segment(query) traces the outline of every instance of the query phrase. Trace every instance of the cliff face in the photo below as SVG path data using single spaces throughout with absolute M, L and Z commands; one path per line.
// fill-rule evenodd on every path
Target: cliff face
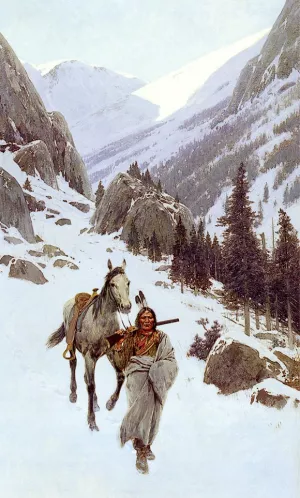
M 148 189 L 138 180 L 125 173 L 119 173 L 107 189 L 98 207 L 94 218 L 95 224 L 95 231 L 102 234 L 115 232 L 122 228 L 121 238 L 127 243 L 129 236 L 133 220 L 139 233 L 140 242 L 143 242 L 146 238 L 150 239 L 155 230 L 158 241 L 163 252 L 167 254 L 171 254 L 174 243 L 174 230 L 180 215 L 189 234 L 193 224 L 192 214 L 186 206 L 175 202 L 174 198 L 164 193 L 159 193 L 153 189 Z
M 92 198 L 92 193 L 83 162 L 75 148 L 73 140 L 63 116 L 57 118 L 56 113 L 48 114 L 41 99 L 29 78 L 23 66 L 4 37 L 0 33 L 0 70 L 1 74 L 0 83 L 0 138 L 8 142 L 14 142 L 21 145 L 26 145 L 37 140 L 44 143 L 50 155 L 54 170 L 51 174 L 62 174 L 71 185 L 75 189 L 87 197 Z M 40 176 L 44 179 L 43 168 L 41 168 Z M 45 176 L 49 178 L 49 167 Z M 60 139 L 58 145 L 56 141 L 58 135 Z
M 275 78 L 284 79 L 288 77 L 294 69 L 300 71 L 299 42 L 300 44 L 300 5 L 299 0 L 287 0 L 281 13 L 275 23 L 263 47 L 259 56 L 249 61 L 242 72 L 235 88 L 229 108 L 231 112 L 236 112 L 241 105 L 262 93 L 265 89 Z

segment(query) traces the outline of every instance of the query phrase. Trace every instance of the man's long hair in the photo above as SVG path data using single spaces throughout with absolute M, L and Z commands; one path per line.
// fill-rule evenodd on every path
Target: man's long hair
M 154 319 L 153 330 L 156 330 L 157 320 L 156 315 L 153 309 L 152 309 L 148 307 L 143 307 L 139 312 L 135 320 L 135 325 L 139 330 L 140 326 L 140 319 L 141 315 L 147 311 L 147 312 L 151 312 L 152 315 Z

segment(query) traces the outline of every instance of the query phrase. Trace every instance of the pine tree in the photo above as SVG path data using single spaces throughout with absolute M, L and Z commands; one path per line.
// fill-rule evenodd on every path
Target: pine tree
M 200 218 L 197 234 L 198 243 L 197 246 L 196 271 L 196 284 L 197 288 L 203 291 L 207 290 L 211 285 L 209 278 L 209 271 L 206 250 L 205 231 L 205 227 L 204 220 Z
M 155 230 L 154 230 L 149 243 L 148 250 L 148 257 L 154 262 L 160 261 L 162 256 L 161 254 L 161 250 L 159 242 L 157 238 Z
M 250 336 L 250 300 L 257 302 L 261 297 L 265 284 L 262 252 L 257 238 L 254 232 L 255 213 L 253 212 L 249 198 L 249 184 L 246 177 L 246 171 L 242 162 L 238 170 L 237 175 L 233 182 L 234 187 L 231 196 L 229 197 L 227 213 L 218 220 L 219 225 L 226 227 L 224 232 L 223 253 L 225 268 L 225 282 L 224 289 L 229 301 L 236 301 L 237 304 L 240 299 L 244 302 L 245 318 L 245 333 Z
M 269 190 L 268 183 L 265 183 L 264 190 L 263 198 L 263 202 L 267 203 L 269 199 Z
M 149 170 L 147 169 L 144 176 L 144 182 L 145 186 L 149 188 L 149 187 L 153 186 L 153 183 Z
M 178 204 L 180 203 L 178 192 L 176 192 L 175 199 L 175 203 Z
M 190 238 L 187 244 L 187 249 L 185 255 L 185 259 L 184 263 L 185 269 L 185 282 L 188 286 L 194 290 L 198 289 L 197 288 L 197 276 L 196 272 L 197 264 L 197 258 L 198 240 L 196 232 L 195 227 L 193 226 L 190 233 Z
M 288 206 L 289 200 L 289 186 L 287 183 L 285 190 L 284 189 L 283 200 L 283 204 L 286 208 Z
M 224 273 L 223 270 L 223 264 L 221 248 L 219 241 L 215 233 L 214 238 L 212 244 L 212 258 L 211 275 L 215 280 L 223 282 Z
M 99 205 L 103 197 L 105 190 L 101 180 L 100 180 L 97 188 L 96 193 L 95 207 L 97 208 Z
M 259 200 L 258 208 L 258 212 L 256 216 L 256 218 L 254 224 L 255 228 L 256 228 L 262 224 L 263 218 L 263 209 L 262 202 L 263 201 Z
M 34 191 L 33 190 L 31 184 L 31 183 L 28 177 L 27 177 L 24 183 L 23 188 L 24 189 L 30 192 Z
M 287 317 L 288 327 L 289 346 L 292 348 L 294 343 L 293 339 L 292 326 L 298 331 L 300 326 L 299 319 L 300 300 L 299 299 L 300 273 L 300 256 L 299 241 L 295 230 L 288 215 L 284 210 L 279 209 L 279 223 L 278 238 L 275 249 L 272 276 L 272 300 L 277 297 L 277 309 L 280 318 L 285 320 Z
M 127 172 L 129 174 L 134 178 L 141 179 L 141 173 L 139 168 L 138 165 L 137 161 L 133 162 L 135 163 L 130 164 L 130 166 Z
M 181 216 L 180 215 L 175 229 L 175 243 L 173 249 L 173 254 L 171 270 L 171 279 L 176 282 L 181 282 L 181 291 L 183 294 L 183 287 L 186 271 L 185 273 L 184 260 L 187 249 L 187 240 L 186 229 L 182 222 Z
M 161 193 L 162 193 L 162 188 L 161 181 L 159 178 L 158 182 L 157 187 L 158 192 Z
M 139 254 L 140 248 L 140 243 L 139 236 L 134 220 L 132 220 L 130 230 L 128 237 L 128 249 L 135 255 Z
M 206 233 L 205 244 L 205 255 L 207 263 L 208 272 L 209 276 L 211 276 L 213 272 L 213 264 L 212 247 L 212 243 L 211 238 L 209 232 Z

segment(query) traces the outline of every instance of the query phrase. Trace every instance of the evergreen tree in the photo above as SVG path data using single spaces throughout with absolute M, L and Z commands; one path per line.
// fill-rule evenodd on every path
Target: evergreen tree
M 101 180 L 100 179 L 96 192 L 96 197 L 95 204 L 96 208 L 98 207 L 103 197 L 104 193 L 105 192 L 104 187 Z
M 140 243 L 139 236 L 134 220 L 132 220 L 130 230 L 128 237 L 128 249 L 135 255 L 139 254 L 140 248 Z
M 171 279 L 176 282 L 181 282 L 181 291 L 183 294 L 183 286 L 186 274 L 184 264 L 185 255 L 187 250 L 187 240 L 186 229 L 182 222 L 181 216 L 180 215 L 175 229 L 175 243 L 173 249 L 173 255 L 171 269 Z
M 258 208 L 258 212 L 256 216 L 256 218 L 254 224 L 255 228 L 256 228 L 262 224 L 263 218 L 263 209 L 262 202 L 263 201 L 259 200 Z
M 130 166 L 127 172 L 129 174 L 134 178 L 141 180 L 141 173 L 139 168 L 138 165 L 137 161 L 133 162 L 135 163 L 130 164 Z
M 189 243 L 187 243 L 187 249 L 184 260 L 185 274 L 185 282 L 189 287 L 193 289 L 197 289 L 197 275 L 196 271 L 197 265 L 197 257 L 198 241 L 196 231 L 193 225 L 190 235 Z
M 159 242 L 157 238 L 155 230 L 154 230 L 151 238 L 149 242 L 148 251 L 148 256 L 153 262 L 157 262 L 161 260 L 162 255 L 161 254 L 161 250 Z
M 205 230 L 204 220 L 200 218 L 197 234 L 198 243 L 197 246 L 196 269 L 196 285 L 198 289 L 205 291 L 210 287 L 211 283 L 209 279 L 209 271 L 206 251 Z
M 175 201 L 175 203 L 179 204 L 180 202 L 178 192 L 176 192 Z
M 250 300 L 257 302 L 261 297 L 265 284 L 262 252 L 257 238 L 254 232 L 255 213 L 253 212 L 249 198 L 249 186 L 244 165 L 241 163 L 236 177 L 233 182 L 234 187 L 231 196 L 229 197 L 227 213 L 218 220 L 219 225 L 226 227 L 224 232 L 223 253 L 225 268 L 225 280 L 224 289 L 229 301 L 236 301 L 236 304 L 240 299 L 244 302 L 245 316 L 245 333 L 250 336 Z
M 28 177 L 27 177 L 24 183 L 23 188 L 24 189 L 30 192 L 34 191 L 33 190 L 31 184 L 31 183 Z
M 161 181 L 159 178 L 158 182 L 157 187 L 158 192 L 161 193 L 162 193 L 162 188 Z
M 287 183 L 285 190 L 284 189 L 283 200 L 283 204 L 286 208 L 288 206 L 289 200 L 289 186 Z
M 213 264 L 212 247 L 212 243 L 210 235 L 208 231 L 206 234 L 205 243 L 205 255 L 207 263 L 208 272 L 209 276 L 211 276 L 213 272 Z
M 293 346 L 293 340 L 292 327 L 299 331 L 300 326 L 299 319 L 300 301 L 299 297 L 300 291 L 300 255 L 299 242 L 296 231 L 291 223 L 290 218 L 284 210 L 279 209 L 279 223 L 278 238 L 275 249 L 272 276 L 272 303 L 276 300 L 278 313 L 280 318 L 288 321 L 289 341 L 289 347 Z
M 269 190 L 268 183 L 265 183 L 264 190 L 263 198 L 263 202 L 267 203 L 269 199 Z
M 224 273 L 223 270 L 223 262 L 221 248 L 219 241 L 215 233 L 214 238 L 212 244 L 212 258 L 211 275 L 215 280 L 223 282 Z
M 144 183 L 146 187 L 150 187 L 153 186 L 153 183 L 149 170 L 147 169 L 144 176 Z

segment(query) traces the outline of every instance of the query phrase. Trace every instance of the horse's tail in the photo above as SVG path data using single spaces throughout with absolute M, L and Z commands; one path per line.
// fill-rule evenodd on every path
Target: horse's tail
M 64 322 L 55 332 L 50 335 L 47 341 L 46 345 L 48 348 L 52 348 L 60 343 L 64 338 L 66 334 Z

